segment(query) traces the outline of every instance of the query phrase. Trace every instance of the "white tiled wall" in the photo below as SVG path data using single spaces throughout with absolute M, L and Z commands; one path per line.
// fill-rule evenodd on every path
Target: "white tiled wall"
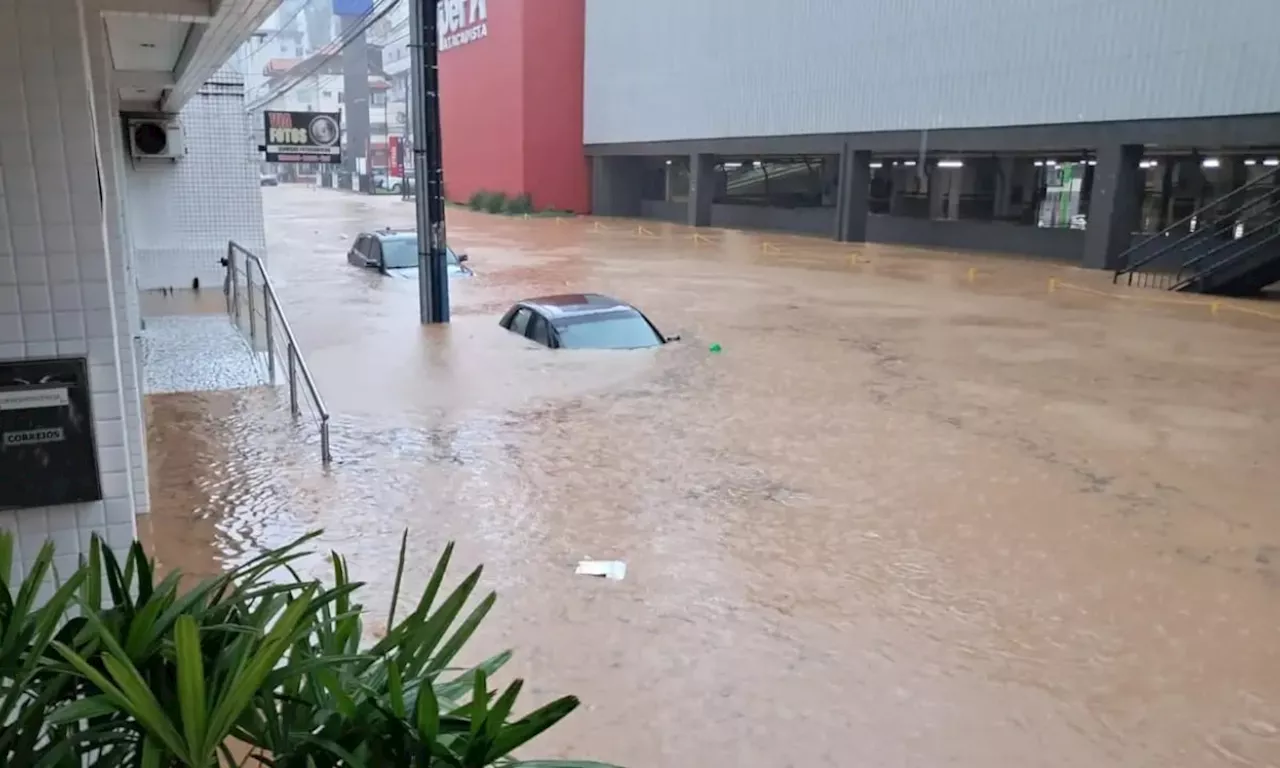
M 245 109 L 243 76 L 230 67 L 222 67 L 180 113 L 187 153 L 177 161 L 125 161 L 129 228 L 132 236 L 135 273 L 139 289 L 188 288 L 197 276 L 203 288 L 221 289 L 224 274 L 219 262 L 230 238 L 266 259 L 264 223 L 259 175 L 260 157 L 253 142 Z
M 83 18 L 79 0 L 0 0 L 0 359 L 87 354 L 104 498 L 102 502 L 0 513 L 0 528 L 18 531 L 18 561 L 22 568 L 48 537 L 56 542 L 60 569 L 71 568 L 93 532 L 103 533 L 114 548 L 124 548 L 135 535 L 135 489 L 130 448 L 140 444 L 130 437 L 125 420 L 137 395 L 126 396 L 126 386 L 137 386 L 134 361 L 122 358 L 121 333 L 127 329 L 110 255 L 113 246 L 99 193 L 99 158 L 108 167 L 113 146 L 97 129 L 108 122 L 110 103 L 94 103 L 87 36 L 102 34 L 94 13 Z M 104 172 L 102 189 L 109 198 L 114 192 Z

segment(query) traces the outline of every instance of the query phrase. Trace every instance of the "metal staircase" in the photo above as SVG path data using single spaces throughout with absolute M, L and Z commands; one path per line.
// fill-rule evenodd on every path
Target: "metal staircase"
M 1164 230 L 1136 244 L 1120 255 L 1122 267 L 1115 272 L 1113 282 L 1167 290 L 1235 296 L 1254 296 L 1280 279 L 1280 183 L 1280 168 L 1276 168 L 1262 176 L 1204 205 Z

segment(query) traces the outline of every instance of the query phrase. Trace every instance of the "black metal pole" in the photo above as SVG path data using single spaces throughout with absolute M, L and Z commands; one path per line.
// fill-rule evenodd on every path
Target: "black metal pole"
M 414 126 L 415 201 L 418 225 L 420 316 L 421 323 L 448 323 L 450 314 L 447 275 L 446 238 L 439 97 L 437 17 L 437 0 L 411 0 L 411 72 Z

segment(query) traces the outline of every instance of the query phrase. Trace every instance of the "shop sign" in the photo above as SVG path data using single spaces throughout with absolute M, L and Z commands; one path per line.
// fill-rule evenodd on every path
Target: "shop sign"
M 284 163 L 308 163 L 337 164 L 341 162 L 341 117 L 339 112 L 312 112 L 264 111 L 266 161 Z
M 437 7 L 438 48 L 441 52 L 465 45 L 487 37 L 487 0 L 441 0 Z

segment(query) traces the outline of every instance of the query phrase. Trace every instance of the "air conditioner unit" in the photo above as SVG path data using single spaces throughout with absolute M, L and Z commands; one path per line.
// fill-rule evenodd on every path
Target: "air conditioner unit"
M 134 159 L 170 159 L 175 160 L 185 154 L 181 123 L 175 119 L 161 119 L 133 118 L 128 120 L 128 131 L 131 154 Z

